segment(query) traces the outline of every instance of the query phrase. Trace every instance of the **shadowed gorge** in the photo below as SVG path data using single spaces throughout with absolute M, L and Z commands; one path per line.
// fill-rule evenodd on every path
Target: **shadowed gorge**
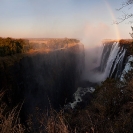
M 13 64 L 9 65 L 8 61 L 9 63 L 10 58 L 6 60 L 6 57 L 5 58 L 1 63 L 0 80 L 1 88 L 8 89 L 7 99 L 6 99 L 9 104 L 13 106 L 17 105 L 19 102 L 23 102 L 22 110 L 21 111 L 22 119 L 23 119 L 34 112 L 36 108 L 37 107 L 43 110 L 49 109 L 51 107 L 55 109 L 59 109 L 63 107 L 64 105 L 72 100 L 72 96 L 73 94 L 76 90 L 81 79 L 81 75 L 83 70 L 84 64 L 84 49 L 83 45 L 77 45 L 79 44 L 67 49 L 53 51 L 48 53 L 40 52 L 39 51 L 36 53 L 27 55 L 16 61 Z M 5 74 L 6 71 L 6 76 Z M 8 100 L 10 99 L 11 101 Z
M 114 40 L 105 40 L 102 45 L 95 49 L 91 50 L 91 56 L 88 56 L 88 51 L 84 49 L 84 45 L 78 41 L 65 39 L 50 39 L 48 46 L 44 45 L 39 39 L 39 45 L 37 48 L 35 40 L 33 46 L 35 45 L 34 50 L 32 46 L 27 52 L 14 54 L 0 57 L 0 88 L 6 94 L 0 93 L 1 103 L 5 109 L 0 118 L 3 122 L 9 121 L 13 122 L 16 114 L 18 117 L 15 124 L 11 128 L 18 126 L 17 130 L 21 130 L 21 132 L 40 133 L 40 132 L 49 133 L 57 133 L 59 132 L 64 133 L 75 132 L 76 127 L 77 133 L 86 132 L 92 132 L 92 126 L 96 131 L 103 132 L 111 131 L 111 126 L 116 128 L 112 129 L 117 132 L 126 130 L 127 125 L 132 122 L 131 116 L 133 115 L 129 103 L 132 102 L 132 85 L 133 53 L 133 44 L 132 40 L 122 40 L 118 41 Z M 4 113 L 9 111 L 9 120 L 7 119 L 3 120 Z M 123 121 L 123 126 L 125 130 L 121 129 L 121 122 L 119 122 L 120 117 Z M 129 131 L 133 130 L 130 124 L 128 127 Z M 127 112 L 125 110 L 125 105 L 129 113 L 126 119 Z M 10 120 L 10 115 L 13 115 L 13 120 Z M 42 45 L 46 46 L 41 49 Z M 115 127 L 117 123 L 118 127 Z

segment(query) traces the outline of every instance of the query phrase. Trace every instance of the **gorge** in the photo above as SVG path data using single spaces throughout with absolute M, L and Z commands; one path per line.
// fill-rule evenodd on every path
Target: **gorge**
M 126 74 L 132 70 L 133 58 L 133 45 L 132 40 L 119 40 L 121 41 L 104 40 L 102 46 L 98 47 L 99 53 L 98 58 L 93 58 L 94 65 L 90 68 L 88 67 L 87 60 L 90 60 L 85 51 L 83 43 L 77 42 L 69 47 L 70 43 L 65 43 L 58 48 L 56 43 L 56 47 L 52 43 L 52 49 L 56 48 L 56 49 L 48 52 L 41 51 L 37 51 L 30 53 L 24 55 L 20 54 L 10 56 L 0 57 L 0 88 L 3 88 L 4 90 L 8 90 L 3 99 L 10 108 L 14 107 L 20 103 L 23 103 L 20 113 L 20 117 L 23 124 L 25 122 L 30 114 L 35 114 L 38 107 L 41 113 L 52 108 L 59 112 L 62 109 L 70 110 L 76 108 L 84 108 L 89 105 L 93 97 L 93 93 L 97 92 L 97 85 L 101 85 L 107 78 L 114 79 L 120 81 L 124 84 L 126 84 L 127 80 Z M 96 54 L 95 50 L 93 54 Z M 35 117 L 34 122 L 36 123 Z
M 104 41 L 102 46 L 98 48 L 101 53 L 99 53 L 99 56 L 101 56 L 97 61 L 97 62 L 93 69 L 89 69 L 87 65 L 85 63 L 85 69 L 83 72 L 82 76 L 82 80 L 88 80 L 94 83 L 99 84 L 104 81 L 108 78 L 113 78 L 117 80 L 121 81 L 124 83 L 126 83 L 125 76 L 128 72 L 132 70 L 132 61 L 133 63 L 132 55 L 127 55 L 125 46 L 121 46 L 122 40 L 120 42 L 118 41 L 113 41 L 109 40 L 111 41 Z M 73 103 L 70 103 L 72 109 L 73 108 L 78 104 L 78 103 L 83 102 L 82 97 L 88 93 L 92 93 L 95 91 L 94 86 L 90 86 L 89 84 L 88 88 L 83 88 L 83 86 L 80 86 L 74 94 L 74 99 L 75 99 Z M 87 59 L 86 57 L 86 60 L 89 60 L 89 58 Z M 88 69 L 89 71 L 86 70 Z M 98 63 L 99 62 L 101 63 Z

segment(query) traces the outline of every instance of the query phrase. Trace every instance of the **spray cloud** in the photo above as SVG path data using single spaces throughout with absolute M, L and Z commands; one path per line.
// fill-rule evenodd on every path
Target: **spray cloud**
M 82 42 L 85 46 L 85 69 L 82 76 L 83 80 L 88 80 L 92 82 L 100 82 L 104 80 L 106 75 L 105 73 L 101 73 L 95 70 L 99 67 L 101 60 L 101 59 L 103 48 L 102 40 L 107 38 L 110 37 L 111 37 L 110 28 L 107 24 L 103 23 L 98 23 L 100 24 L 87 24 L 85 27 L 84 34 L 84 38 L 83 36 Z

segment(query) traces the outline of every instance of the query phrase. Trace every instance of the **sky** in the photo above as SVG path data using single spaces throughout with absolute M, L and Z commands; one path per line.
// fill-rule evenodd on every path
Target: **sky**
M 62 38 L 66 37 L 71 38 L 78 38 L 83 41 L 88 39 L 91 42 L 98 41 L 101 39 L 109 39 L 130 38 L 129 32 L 132 32 L 130 27 L 131 25 L 126 21 L 118 25 L 113 24 L 114 20 L 122 16 L 122 12 L 115 10 L 122 6 L 121 5 L 124 0 L 117 0 L 119 1 L 113 0 L 0 0 L 0 37 L 27 38 Z

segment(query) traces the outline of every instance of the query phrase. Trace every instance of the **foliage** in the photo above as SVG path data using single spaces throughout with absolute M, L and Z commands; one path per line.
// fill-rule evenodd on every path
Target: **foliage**
M 73 46 L 78 43 L 79 43 L 79 40 L 75 39 L 66 39 L 68 38 L 60 39 L 46 39 L 46 42 L 48 43 L 43 43 L 43 40 L 42 43 L 40 43 L 37 41 L 29 42 L 29 40 L 22 39 L 18 39 L 8 38 L 10 37 L 6 38 L 1 38 L 0 36 L 0 56 L 6 56 L 13 55 L 17 53 L 25 53 L 30 51 L 31 50 L 45 50 L 49 49 L 50 50 L 63 49 Z
M 104 82 L 103 82 L 101 86 L 97 88 L 95 93 L 94 95 L 94 99 L 92 100 L 90 105 L 84 109 L 76 110 L 71 111 L 67 113 L 65 113 L 66 119 L 71 127 L 71 130 L 74 132 L 76 128 L 76 133 L 88 132 L 89 133 L 101 132 L 104 133 L 113 133 L 111 132 L 120 133 L 118 132 L 125 133 L 125 132 L 129 133 L 133 131 L 133 126 L 132 128 L 133 122 L 133 79 L 129 81 L 126 87 L 118 87 L 119 82 L 114 80 L 115 79 L 108 79 Z
M 20 120 L 18 116 L 19 116 L 19 106 L 14 107 L 13 109 L 9 109 L 5 102 L 3 101 L 3 97 L 5 92 L 4 91 L 0 91 L 0 132 L 3 133 L 23 133 L 25 132 L 25 128 L 20 122 Z
M 52 109 L 49 111 L 42 112 L 42 111 L 38 109 L 40 108 L 36 108 L 36 110 L 35 114 L 30 115 L 28 121 L 27 119 L 28 130 L 29 132 L 34 133 L 38 132 L 39 133 L 70 133 L 68 124 L 64 117 L 64 112 L 62 110 L 58 112 L 56 112 L 56 111 Z
M 4 56 L 11 55 L 18 53 L 23 53 L 29 50 L 29 44 L 27 40 L 19 39 L 14 39 L 7 37 L 9 38 L 0 38 L 0 56 Z
M 2 121 L 1 127 L 1 131 L 4 131 L 8 133 L 9 131 L 14 133 L 17 130 L 18 133 L 20 132 L 45 133 L 83 133 L 81 132 L 92 133 L 99 132 L 106 133 L 110 133 L 114 132 L 117 133 L 121 132 L 122 133 L 126 133 L 124 132 L 131 133 L 133 130 L 133 126 L 132 128 L 133 122 L 133 80 L 132 78 L 129 82 L 128 80 L 127 86 L 122 87 L 118 87 L 119 81 L 117 81 L 113 79 L 107 79 L 107 80 L 103 82 L 101 86 L 97 87 L 96 91 L 94 94 L 94 99 L 92 99 L 91 104 L 89 104 L 86 108 L 80 109 L 80 108 L 73 110 L 68 110 L 64 111 L 62 110 L 58 112 L 54 110 L 47 111 L 43 111 L 38 108 L 36 108 L 36 112 L 30 115 L 28 120 L 26 121 L 27 125 L 26 127 L 17 121 L 17 123 L 13 123 L 16 119 L 17 114 L 16 112 L 16 108 L 10 111 L 11 112 L 7 115 L 3 115 L 7 113 L 2 113 L 0 118 Z M 3 108 L 1 105 L 1 113 L 2 111 L 6 107 L 3 104 Z
M 29 119 L 26 121 L 27 125 L 25 129 L 25 127 L 21 125 L 21 130 L 26 132 L 39 133 L 92 133 L 100 132 L 105 133 L 110 133 L 114 132 L 117 133 L 121 132 L 122 133 L 126 133 L 124 132 L 131 133 L 133 130 L 133 126 L 132 128 L 133 122 L 133 79 L 129 81 L 126 87 L 118 87 L 119 81 L 117 81 L 113 79 L 108 79 L 104 82 L 103 82 L 101 86 L 97 87 L 96 91 L 94 95 L 94 99 L 92 99 L 91 104 L 90 104 L 85 108 L 80 108 L 73 110 L 69 109 L 64 111 L 62 110 L 58 112 L 52 109 L 48 111 L 43 111 L 38 108 L 36 108 L 36 110 L 33 114 L 29 115 Z
M 133 39 L 128 39 L 124 40 L 126 39 L 121 39 L 119 42 L 121 47 L 123 47 L 127 50 L 126 53 L 126 54 L 131 55 L 133 55 Z

